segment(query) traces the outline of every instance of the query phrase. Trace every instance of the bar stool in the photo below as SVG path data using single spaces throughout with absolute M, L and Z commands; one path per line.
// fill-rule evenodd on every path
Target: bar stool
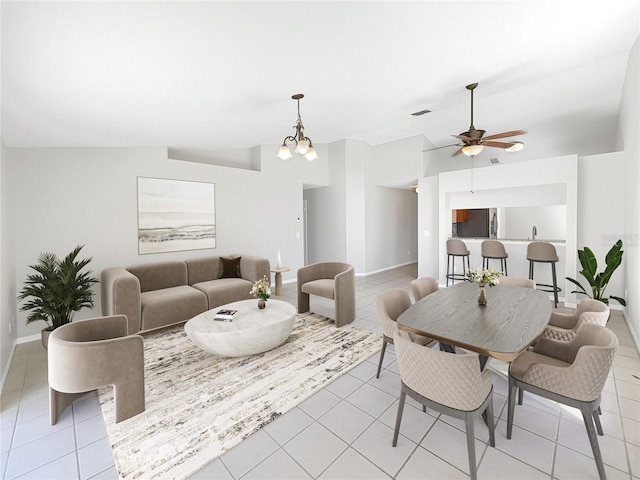
M 463 241 L 458 239 L 449 239 L 447 242 L 447 264 L 446 285 L 447 287 L 450 279 L 453 285 L 456 280 L 465 280 L 467 269 L 470 269 L 469 262 L 470 253 Z M 463 274 L 455 274 L 455 261 L 456 257 L 462 257 Z M 466 259 L 466 267 L 465 264 L 465 257 Z
M 555 265 L 559 260 L 555 248 L 552 244 L 544 242 L 532 242 L 528 244 L 527 251 L 527 260 L 529 260 L 529 279 L 533 279 L 534 273 L 534 262 L 546 263 L 550 263 L 552 270 L 552 285 L 535 283 L 537 286 L 544 287 L 548 288 L 540 288 L 540 290 L 554 293 L 554 304 L 557 309 L 558 297 L 558 293 L 562 290 L 557 286 L 556 270 Z
M 508 254 L 505 249 L 503 244 L 499 241 L 493 240 L 487 240 L 482 242 L 481 247 L 481 254 L 483 258 L 483 269 L 489 268 L 489 259 L 500 259 L 500 269 L 506 277 L 508 275 L 507 268 L 507 262 Z

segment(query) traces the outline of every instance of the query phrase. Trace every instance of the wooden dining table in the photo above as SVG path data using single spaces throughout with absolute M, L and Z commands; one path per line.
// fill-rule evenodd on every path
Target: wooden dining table
M 397 320 L 398 328 L 435 339 L 443 344 L 456 346 L 507 362 L 512 361 L 543 333 L 551 314 L 551 302 L 547 294 L 541 291 L 529 288 L 497 285 L 493 287 L 486 287 L 487 305 L 481 305 L 477 302 L 479 286 L 473 282 L 463 282 L 437 291 L 421 299 L 400 315 Z

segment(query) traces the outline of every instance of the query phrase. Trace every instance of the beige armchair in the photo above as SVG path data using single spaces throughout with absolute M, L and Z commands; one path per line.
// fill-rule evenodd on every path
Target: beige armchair
M 310 294 L 334 300 L 335 304 L 335 326 L 339 327 L 352 322 L 355 318 L 355 273 L 352 265 L 338 262 L 319 262 L 301 268 L 297 270 L 298 305 L 298 312 L 302 313 L 310 311 Z
M 606 325 L 609 318 L 609 307 L 600 301 L 589 298 L 585 298 L 580 301 L 577 309 L 573 312 L 569 313 L 555 312 L 551 312 L 551 318 L 549 318 L 549 325 L 553 327 L 564 328 L 565 330 L 569 330 L 578 326 L 580 319 L 584 313 L 597 313 L 596 317 L 600 320 L 591 323 L 598 323 L 603 326 Z M 604 318 L 604 322 L 602 322 L 602 318 Z
M 503 276 L 498 279 L 499 285 L 512 286 L 535 289 L 535 281 L 526 278 L 516 277 Z
M 423 405 L 436 411 L 465 421 L 470 475 L 472 480 L 477 478 L 474 431 L 474 420 L 476 415 L 486 411 L 490 445 L 495 446 L 493 405 L 492 400 L 493 388 L 489 370 L 481 371 L 478 367 L 478 355 L 470 353 L 464 354 L 453 354 L 440 351 L 436 349 L 422 347 L 412 342 L 407 331 L 397 330 L 394 335 L 394 341 L 401 379 L 401 390 L 392 445 L 397 445 L 405 400 L 407 395 Z
M 383 340 L 376 377 L 379 378 L 387 344 L 394 343 L 393 337 L 397 328 L 396 323 L 399 316 L 412 305 L 409 295 L 404 289 L 393 289 L 381 293 L 376 296 L 376 304 L 378 313 L 382 326 Z M 409 333 L 411 340 L 415 343 L 422 345 L 430 345 L 436 341 L 432 339 L 421 335 Z
M 86 392 L 108 385 L 113 385 L 114 391 L 116 423 L 145 411 L 145 401 L 143 338 L 138 335 L 127 336 L 127 319 L 125 315 L 108 316 L 70 323 L 56 329 L 50 336 L 48 346 L 48 373 L 50 400 L 50 423 L 54 426 L 63 410 Z
M 599 325 L 584 323 L 579 328 L 575 337 L 569 341 L 560 341 L 541 337 L 532 351 L 525 351 L 510 363 L 507 429 L 507 438 L 511 439 L 514 416 L 516 390 L 519 388 L 568 406 L 578 408 L 582 414 L 600 478 L 606 478 L 596 433 L 603 435 L 598 413 L 602 391 L 614 359 L 618 344 L 616 336 L 607 328 Z
M 432 277 L 421 277 L 411 281 L 411 286 L 414 299 L 415 302 L 428 295 L 435 292 L 439 289 L 438 281 Z

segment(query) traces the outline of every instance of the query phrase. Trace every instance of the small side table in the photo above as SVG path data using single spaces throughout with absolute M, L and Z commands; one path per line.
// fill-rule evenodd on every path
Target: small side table
M 282 273 L 290 271 L 290 267 L 275 267 L 277 268 L 273 268 L 269 271 L 275 273 L 275 294 L 278 296 L 282 294 Z

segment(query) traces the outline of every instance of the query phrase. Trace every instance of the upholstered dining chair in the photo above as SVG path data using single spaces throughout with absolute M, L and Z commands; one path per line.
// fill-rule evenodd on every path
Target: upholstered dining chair
M 379 378 L 387 344 L 394 343 L 393 337 L 397 327 L 396 321 L 399 316 L 413 304 L 406 290 L 400 289 L 392 289 L 381 293 L 376 296 L 376 304 L 378 313 L 382 326 L 383 338 L 376 378 Z M 411 340 L 417 344 L 424 346 L 428 346 L 436 343 L 433 339 L 420 335 L 409 333 Z
M 401 380 L 401 390 L 392 444 L 395 448 L 397 444 L 404 406 L 407 395 L 427 407 L 439 412 L 465 421 L 470 475 L 473 480 L 477 479 L 477 469 L 474 438 L 474 418 L 486 410 L 489 431 L 490 445 L 495 446 L 494 420 L 492 399 L 493 389 L 489 369 L 482 371 L 478 368 L 478 355 L 473 353 L 453 354 L 429 348 L 424 348 L 412 342 L 406 331 L 397 330 L 394 335 L 394 341 Z
M 514 416 L 516 391 L 518 388 L 572 407 L 578 408 L 582 414 L 600 478 L 606 479 L 604 468 L 596 434 L 603 435 L 602 427 L 598 416 L 601 394 L 613 361 L 618 345 L 617 337 L 608 328 L 595 324 L 583 323 L 579 328 L 575 337 L 569 341 L 561 341 L 545 338 L 539 340 L 532 351 L 525 351 L 511 362 L 508 375 L 509 381 L 507 430 L 507 438 L 511 439 Z
M 498 281 L 499 285 L 514 286 L 535 289 L 536 286 L 534 281 L 530 279 L 526 278 L 517 277 L 501 276 Z
M 334 300 L 335 314 L 335 326 L 340 327 L 355 320 L 355 275 L 354 268 L 351 264 L 336 262 L 319 262 L 297 269 L 297 285 L 298 291 L 297 300 L 299 313 L 309 312 L 310 308 L 310 294 Z
M 575 337 L 581 325 L 587 323 L 596 324 L 602 326 L 606 326 L 610 315 L 610 310 L 607 305 L 597 300 L 589 299 L 583 299 L 578 305 L 577 310 L 573 313 L 569 314 L 558 312 L 552 312 L 549 323 L 542 335 L 542 337 L 565 341 L 568 341 Z
M 438 290 L 439 288 L 438 282 L 435 278 L 431 277 L 421 277 L 411 281 L 411 285 L 413 297 L 415 302 L 419 301 L 422 298 Z
M 49 337 L 48 348 L 48 373 L 50 408 L 50 424 L 55 425 L 61 413 L 75 400 L 89 391 L 105 386 L 112 385 L 114 389 L 115 411 L 115 423 L 120 422 L 145 411 L 145 397 L 143 340 L 140 335 L 127 335 L 128 322 L 126 315 L 114 315 L 69 323 L 54 330 Z

